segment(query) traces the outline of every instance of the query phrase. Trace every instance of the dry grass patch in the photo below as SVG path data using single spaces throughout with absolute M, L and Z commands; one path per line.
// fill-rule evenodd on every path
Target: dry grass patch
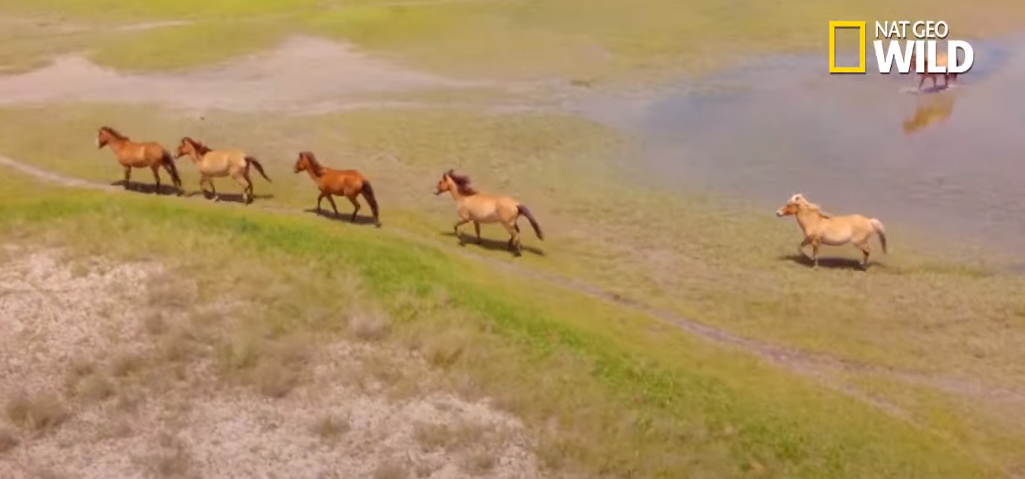
M 373 471 L 373 479 L 408 479 L 411 477 L 407 468 L 396 460 L 390 460 L 381 464 Z
M 318 436 L 329 441 L 334 441 L 351 430 L 351 424 L 348 417 L 341 417 L 334 415 L 325 415 L 317 420 L 311 428 L 311 431 Z
M 350 315 L 348 322 L 348 327 L 349 333 L 359 340 L 370 342 L 379 341 L 385 339 L 391 333 L 391 321 L 385 313 L 376 311 Z
M 0 429 L 0 454 L 10 451 L 19 445 L 21 441 L 15 433 L 6 429 Z
M 490 433 L 494 432 L 492 428 L 479 424 L 467 423 L 454 426 L 419 422 L 414 425 L 414 438 L 421 447 L 429 451 L 441 449 L 455 451 L 467 448 L 482 443 Z
M 5 414 L 12 423 L 21 427 L 35 435 L 41 435 L 51 432 L 63 424 L 71 417 L 71 413 L 62 401 L 55 395 L 48 393 L 32 396 L 25 393 L 16 393 L 7 403 L 5 407 Z

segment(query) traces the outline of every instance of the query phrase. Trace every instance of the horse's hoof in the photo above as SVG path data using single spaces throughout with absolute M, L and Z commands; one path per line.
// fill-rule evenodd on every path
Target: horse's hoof
M 376 228 L 381 228 L 382 226 L 383 225 L 379 222 L 378 222 L 374 224 Z

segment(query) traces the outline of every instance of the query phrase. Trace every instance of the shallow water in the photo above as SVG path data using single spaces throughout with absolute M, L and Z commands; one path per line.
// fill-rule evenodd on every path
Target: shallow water
M 1002 253 L 1025 259 L 1025 159 L 1020 153 L 1025 145 L 1025 100 L 1017 91 L 1025 82 L 1024 37 L 998 42 L 973 42 L 976 58 L 973 70 L 959 78 L 958 87 L 930 94 L 909 94 L 920 78 L 906 75 L 828 75 L 826 55 L 777 57 L 716 76 L 712 93 L 699 92 L 691 85 L 641 100 L 604 99 L 586 102 L 581 108 L 587 114 L 637 133 L 646 145 L 643 167 L 653 178 L 683 188 L 706 188 L 751 200 L 771 213 L 793 193 L 801 192 L 834 214 L 857 212 L 995 248 Z

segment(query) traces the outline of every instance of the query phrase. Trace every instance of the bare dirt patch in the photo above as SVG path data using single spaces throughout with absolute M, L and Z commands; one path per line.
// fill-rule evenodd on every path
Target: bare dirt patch
M 137 103 L 157 103 L 188 110 L 222 109 L 240 111 L 318 107 L 322 110 L 346 95 L 367 92 L 392 92 L 422 89 L 479 86 L 483 84 L 458 81 L 401 69 L 382 60 L 368 57 L 349 45 L 312 37 L 293 37 L 273 51 L 252 55 L 221 65 L 181 74 L 126 74 L 96 65 L 83 55 L 59 56 L 47 67 L 28 73 L 0 78 L 0 105 L 70 101 Z
M 216 309 L 189 306 L 197 298 L 188 281 L 173 276 L 159 264 L 121 263 L 92 259 L 65 260 L 59 251 L 7 247 L 0 277 L 0 387 L 4 406 L 0 420 L 0 468 L 8 479 L 44 477 L 118 478 L 389 477 L 452 478 L 476 477 L 527 478 L 540 476 L 533 440 L 518 420 L 482 402 L 469 402 L 436 388 L 425 362 L 377 341 L 386 330 L 384 320 L 353 322 L 364 343 L 284 341 L 259 345 L 273 361 L 252 360 L 254 343 L 246 343 L 232 327 L 243 323 L 244 303 Z M 251 367 L 259 375 L 238 375 Z

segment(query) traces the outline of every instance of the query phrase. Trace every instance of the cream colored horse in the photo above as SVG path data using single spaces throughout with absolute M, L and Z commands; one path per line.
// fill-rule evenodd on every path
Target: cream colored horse
M 197 140 L 186 137 L 181 140 L 177 150 L 176 158 L 188 155 L 197 167 L 201 176 L 200 189 L 205 193 L 204 185 L 209 183 L 215 202 L 220 200 L 213 183 L 212 178 L 231 176 L 243 189 L 242 197 L 244 203 L 249 204 L 253 199 L 253 185 L 249 175 L 250 166 L 254 167 L 270 183 L 270 178 L 266 175 L 260 162 L 240 150 L 235 149 L 213 150 Z
M 887 241 L 884 225 L 877 219 L 856 214 L 841 216 L 832 216 L 822 211 L 819 205 L 808 202 L 801 193 L 793 195 L 785 205 L 777 210 L 776 217 L 795 216 L 804 235 L 804 239 L 798 249 L 801 255 L 807 257 L 804 248 L 810 244 L 813 249 L 812 257 L 814 268 L 818 268 L 818 253 L 821 245 L 838 246 L 853 243 L 864 255 L 861 266 L 867 269 L 870 252 L 869 241 L 874 235 L 878 235 L 883 251 L 887 254 Z
M 448 191 L 457 204 L 457 213 L 460 218 L 453 226 L 453 230 L 461 245 L 463 243 L 458 227 L 473 221 L 477 238 L 477 244 L 481 244 L 480 223 L 501 223 L 510 235 L 508 246 L 517 257 L 523 253 L 517 221 L 521 215 L 526 217 L 540 240 L 544 241 L 544 236 L 539 225 L 529 209 L 514 198 L 507 196 L 495 196 L 481 193 L 470 186 L 470 178 L 454 174 L 453 169 L 445 172 L 436 186 L 436 196 Z

